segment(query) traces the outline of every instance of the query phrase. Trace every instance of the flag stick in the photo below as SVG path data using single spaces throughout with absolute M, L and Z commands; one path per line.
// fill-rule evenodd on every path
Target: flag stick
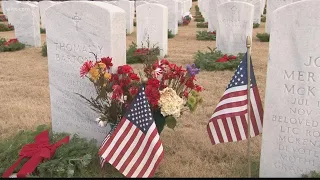
M 247 105 L 247 109 L 248 115 L 247 113 L 248 120 L 247 129 L 248 147 L 248 177 L 251 178 L 251 167 L 250 146 L 250 132 L 251 120 L 250 116 L 251 112 L 251 106 L 250 95 L 251 83 L 250 79 L 251 75 L 251 65 L 250 61 L 251 57 L 251 37 L 249 36 L 247 36 L 246 44 L 247 48 L 247 84 L 247 98 L 248 102 Z

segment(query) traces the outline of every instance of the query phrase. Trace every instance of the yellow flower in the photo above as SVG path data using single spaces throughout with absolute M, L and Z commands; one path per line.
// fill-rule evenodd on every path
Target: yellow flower
M 89 72 L 90 76 L 92 80 L 97 81 L 99 79 L 100 75 L 100 71 L 103 72 L 106 67 L 107 66 L 103 63 L 97 63 L 94 65 L 95 66 L 91 68 Z
M 105 73 L 104 76 L 105 79 L 110 80 L 111 78 L 111 74 L 107 73 Z

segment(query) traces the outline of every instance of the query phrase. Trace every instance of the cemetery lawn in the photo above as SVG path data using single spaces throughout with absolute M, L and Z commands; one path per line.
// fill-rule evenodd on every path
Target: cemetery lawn
M 202 94 L 204 101 L 194 114 L 186 112 L 179 120 L 178 125 L 174 131 L 167 128 L 161 133 L 161 138 L 164 146 L 165 156 L 156 172 L 156 177 L 247 177 L 247 141 L 214 145 L 211 145 L 206 128 L 209 120 L 226 87 L 235 72 L 227 71 L 211 72 L 201 71 L 197 78 L 198 84 L 203 85 L 205 89 Z M 0 62 L 1 66 L 0 77 L 0 140 L 3 140 L 14 135 L 20 130 L 26 129 L 31 130 L 35 129 L 38 125 L 45 124 L 50 125 L 51 121 L 47 57 L 41 56 L 41 48 L 26 48 L 16 52 L 6 52 L 0 53 Z M 194 62 L 193 56 L 198 50 L 202 51 L 206 51 L 208 46 L 212 48 L 216 46 L 214 41 L 196 41 L 196 32 L 204 29 L 196 28 L 196 22 L 192 21 L 188 26 L 179 26 L 179 34 L 175 38 L 169 39 L 168 52 L 170 61 L 179 65 L 185 66 Z M 260 42 L 255 34 L 264 32 L 265 23 L 261 23 L 260 27 L 253 29 L 253 41 L 252 58 L 257 82 L 263 105 L 264 103 L 265 87 L 269 44 Z M 260 153 L 261 135 L 252 139 L 252 172 L 254 177 L 258 176 Z M 14 31 L 0 32 L 0 36 L 9 39 L 14 37 Z M 127 36 L 127 49 L 132 41 L 136 42 L 136 33 Z M 142 65 L 138 64 L 134 64 L 135 70 L 142 69 Z M 194 7 L 197 2 L 193 2 L 192 15 L 195 16 L 195 11 Z M 42 40 L 42 45 L 45 41 L 46 34 L 41 34 Z M 118 176 L 117 172 L 114 176 Z

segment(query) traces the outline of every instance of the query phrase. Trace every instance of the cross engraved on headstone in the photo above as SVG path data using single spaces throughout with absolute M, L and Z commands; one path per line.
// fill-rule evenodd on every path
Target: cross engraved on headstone
M 79 29 L 78 24 L 81 19 L 78 15 L 78 13 L 76 12 L 74 17 L 72 17 L 73 22 L 74 21 L 76 28 L 77 31 Z

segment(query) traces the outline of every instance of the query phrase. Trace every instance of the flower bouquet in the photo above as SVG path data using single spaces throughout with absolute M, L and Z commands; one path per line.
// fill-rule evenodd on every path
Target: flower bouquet
M 177 123 L 176 119 L 180 117 L 182 113 L 187 110 L 194 111 L 202 99 L 198 93 L 204 89 L 195 83 L 195 77 L 201 69 L 197 69 L 194 65 L 188 65 L 186 70 L 164 59 L 153 62 L 144 63 L 144 73 L 139 72 L 140 76 L 134 72 L 132 67 L 128 65 L 119 66 L 115 73 L 111 73 L 110 70 L 113 65 L 111 57 L 105 57 L 95 61 L 88 61 L 83 64 L 80 71 L 81 77 L 87 77 L 93 83 L 98 96 L 89 98 L 79 95 L 83 98 L 91 105 L 92 109 L 101 114 L 96 120 L 100 126 L 105 126 L 109 124 L 113 127 L 120 121 L 137 93 L 140 86 L 145 86 L 145 92 L 149 103 L 151 107 L 154 119 L 159 133 L 163 130 L 165 125 L 173 129 Z

